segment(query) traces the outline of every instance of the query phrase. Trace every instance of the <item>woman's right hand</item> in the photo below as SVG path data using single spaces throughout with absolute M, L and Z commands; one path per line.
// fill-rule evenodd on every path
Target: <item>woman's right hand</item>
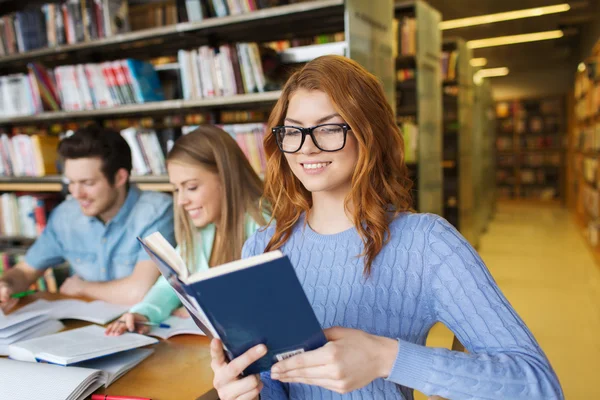
M 135 332 L 141 334 L 145 334 L 150 331 L 150 327 L 145 325 L 135 324 L 138 322 L 147 322 L 149 321 L 147 317 L 143 315 L 135 313 L 125 313 L 120 318 L 108 325 L 104 333 L 109 336 L 117 336 L 121 335 L 127 331 L 131 332 Z
M 262 345 L 258 345 L 250 349 L 240 356 L 228 363 L 226 359 L 221 341 L 214 338 L 211 342 L 211 367 L 214 373 L 214 377 L 213 384 L 221 400 L 252 400 L 257 399 L 262 389 L 263 385 L 258 374 L 244 377 L 239 376 L 251 364 L 265 355 L 267 351 L 266 346 Z

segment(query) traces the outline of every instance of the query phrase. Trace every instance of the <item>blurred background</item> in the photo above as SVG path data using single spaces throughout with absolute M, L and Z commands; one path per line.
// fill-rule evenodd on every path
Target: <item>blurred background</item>
M 600 366 L 600 206 L 600 66 L 600 2 L 593 0 L 472 0 L 395 2 L 391 0 L 120 0 L 0 1 L 0 273 L 16 263 L 45 226 L 49 212 L 68 195 L 55 149 L 60 139 L 77 128 L 92 123 L 119 129 L 132 149 L 134 161 L 133 182 L 144 190 L 171 191 L 163 159 L 175 140 L 201 124 L 218 124 L 233 136 L 259 174 L 265 174 L 265 156 L 261 145 L 268 115 L 287 76 L 305 63 L 323 54 L 341 54 L 359 62 L 380 78 L 405 139 L 405 157 L 415 184 L 413 192 L 417 211 L 441 214 L 453 224 L 480 253 L 500 287 L 533 332 L 555 368 L 568 399 L 600 398 L 600 388 L 595 383 Z M 65 265 L 49 270 L 36 286 L 40 290 L 55 291 L 69 271 Z M 427 345 L 452 347 L 454 335 L 441 326 L 435 326 Z

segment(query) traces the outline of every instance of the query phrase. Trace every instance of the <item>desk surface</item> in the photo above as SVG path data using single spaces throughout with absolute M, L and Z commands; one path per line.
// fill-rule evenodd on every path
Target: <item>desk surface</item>
M 155 400 L 210 400 L 217 399 L 217 395 L 212 385 L 213 375 L 210 365 L 209 339 L 205 337 L 192 335 L 179 335 L 166 340 L 162 340 L 157 344 L 149 347 L 155 350 L 152 355 L 115 382 L 106 389 L 102 389 L 99 393 L 113 395 L 146 397 Z M 40 293 L 28 297 L 20 302 L 19 307 L 40 298 L 51 300 L 63 299 L 67 297 L 61 295 L 45 293 Z M 78 328 L 89 324 L 83 321 L 67 320 L 63 322 L 68 329 Z

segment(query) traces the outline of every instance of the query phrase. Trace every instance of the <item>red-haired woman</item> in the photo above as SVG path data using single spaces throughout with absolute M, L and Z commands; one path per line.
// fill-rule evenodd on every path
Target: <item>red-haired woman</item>
M 262 399 L 413 399 L 413 390 L 452 399 L 563 399 L 558 379 L 535 339 L 498 288 L 480 257 L 458 232 L 441 217 L 410 212 L 409 180 L 404 160 L 402 138 L 378 80 L 353 61 L 337 56 L 324 56 L 309 63 L 289 79 L 268 123 L 273 133 L 264 140 L 268 159 L 265 196 L 272 205 L 274 224 L 250 237 L 241 253 L 246 257 L 278 248 L 288 255 L 329 341 L 324 347 L 289 358 L 274 365 L 269 374 L 239 378 L 239 372 L 266 353 L 262 344 L 227 364 L 219 341 L 212 342 L 214 382 L 221 399 L 253 399 L 260 393 Z M 468 349 L 467 353 L 424 347 L 427 334 L 436 321 L 447 325 Z

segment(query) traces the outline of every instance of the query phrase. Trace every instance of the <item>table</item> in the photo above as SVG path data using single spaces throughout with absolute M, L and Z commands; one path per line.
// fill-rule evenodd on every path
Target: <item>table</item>
M 210 367 L 210 342 L 208 338 L 194 335 L 179 335 L 166 340 L 162 340 L 157 344 L 149 347 L 155 350 L 152 355 L 112 384 L 106 389 L 101 389 L 97 393 L 114 395 L 147 397 L 153 400 L 216 400 L 218 396 L 212 385 L 213 373 Z M 59 294 L 43 293 L 37 293 L 20 300 L 19 307 L 41 298 L 48 300 L 56 300 L 70 298 Z M 63 320 L 67 329 L 78 328 L 90 324 L 84 321 L 72 320 Z

